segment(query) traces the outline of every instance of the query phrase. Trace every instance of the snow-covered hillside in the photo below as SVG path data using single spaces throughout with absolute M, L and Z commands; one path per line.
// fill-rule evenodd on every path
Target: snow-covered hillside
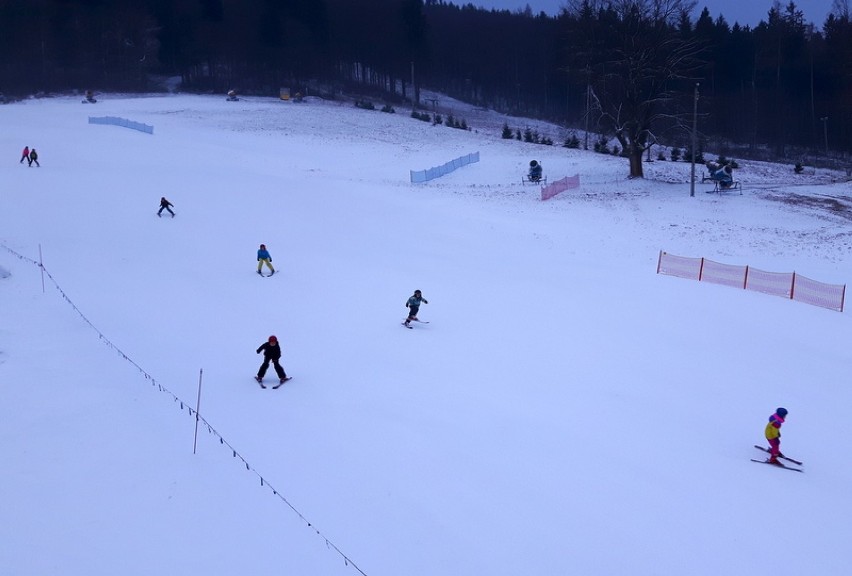
M 793 176 L 791 167 L 739 161 L 744 194 L 689 194 L 689 163 L 649 162 L 645 181 L 627 180 L 625 159 L 500 139 L 501 124 L 520 122 L 440 97 L 472 127 L 466 132 L 338 102 L 250 99 L 232 103 L 219 96 L 102 96 L 96 105 L 81 105 L 78 97 L 43 99 L 2 106 L 0 220 L 0 339 L 0 436 L 5 453 L 0 573 L 19 576 L 191 574 L 460 575 L 754 574 L 771 567 L 795 574 L 847 575 L 852 466 L 841 451 L 851 393 L 845 377 L 851 360 L 849 312 L 840 313 L 766 295 L 655 274 L 659 250 L 845 284 L 850 271 L 850 184 L 830 172 Z M 781 448 L 806 463 L 803 475 L 753 463 L 767 417 L 779 405 L 789 410 Z M 279 336 L 291 381 L 278 390 L 262 390 L 252 378 L 261 362 L 254 350 L 272 334 Z M 520 180 L 532 158 L 541 161 L 550 180 L 579 173 L 582 186 L 546 202 Z M 426 169 L 478 150 L 481 161 L 426 184 L 410 185 L 408 171 Z M 87 123 L 88 115 L 122 117 L 154 126 L 154 135 Z M 401 329 L 406 300 L 418 288 L 427 299 L 414 330 Z M 260 242 L 269 247 L 278 275 L 258 278 L 255 253 Z M 17 163 L 24 144 L 39 150 L 40 169 Z M 156 218 L 161 195 L 174 202 L 177 218 Z M 531 123 L 559 144 L 565 131 Z M 199 382 L 201 426 L 193 455 Z M 62 291 L 40 275 L 39 258 Z

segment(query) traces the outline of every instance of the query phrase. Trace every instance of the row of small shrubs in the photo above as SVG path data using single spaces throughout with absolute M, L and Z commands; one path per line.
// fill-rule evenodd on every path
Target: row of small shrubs
M 530 128 L 526 128 L 522 133 L 520 129 L 512 130 L 508 125 L 504 123 L 501 135 L 503 139 L 513 139 L 530 143 L 546 145 L 553 145 L 553 141 L 548 137 L 542 136 Z M 607 139 L 602 135 L 594 145 L 594 150 L 599 153 L 617 155 L 621 154 L 618 146 L 609 147 Z M 572 132 L 561 145 L 566 148 L 575 149 L 580 149 L 580 141 L 576 133 Z
M 563 147 L 571 149 L 579 149 L 580 145 L 580 141 L 576 134 L 572 132 L 566 139 L 563 144 Z
M 622 153 L 620 149 L 617 145 L 610 146 L 607 138 L 601 135 L 597 141 L 593 145 L 593 150 L 597 153 L 609 155 L 618 156 Z
M 684 148 L 682 151 L 679 147 L 675 147 L 670 150 L 670 159 L 674 162 L 681 161 L 688 162 L 692 162 L 692 151 L 688 148 Z M 732 169 L 738 169 L 739 165 L 736 160 L 727 158 L 725 155 L 718 155 L 716 162 L 721 166 L 730 165 Z M 695 159 L 696 163 L 701 164 L 707 163 L 703 151 L 697 151 Z M 657 160 L 664 161 L 667 160 L 664 153 L 661 149 L 657 154 Z
M 416 110 L 412 110 L 411 117 L 421 121 L 430 122 L 434 125 L 440 125 L 444 124 L 448 127 L 465 130 L 469 130 L 469 127 L 464 119 L 457 119 L 451 114 L 447 116 L 446 123 L 441 114 L 430 114 L 427 112 L 420 112 Z
M 520 129 L 512 130 L 505 122 L 500 136 L 504 139 L 513 139 L 529 143 L 547 145 L 553 145 L 553 141 L 548 137 L 542 135 L 528 127 L 522 133 Z
M 446 126 L 458 129 L 467 130 L 469 129 L 467 124 L 465 120 L 456 118 L 451 114 L 449 114 L 446 121 Z
M 514 131 L 505 122 L 501 133 L 502 139 L 514 139 L 525 142 L 549 145 L 554 143 L 548 138 L 542 138 L 528 127 L 523 133 L 518 129 Z M 597 153 L 618 156 L 623 152 L 617 145 L 610 146 L 607 138 L 601 134 L 593 146 L 593 150 Z M 685 148 L 673 147 L 670 151 L 671 160 L 675 162 L 682 160 L 686 162 L 691 162 L 691 149 Z M 564 141 L 563 147 L 573 149 L 579 149 L 580 141 L 576 134 L 572 132 Z M 739 168 L 738 162 L 727 158 L 723 155 L 719 155 L 717 162 L 721 165 L 730 164 L 733 169 Z M 706 163 L 703 151 L 696 151 L 696 162 L 702 164 Z M 664 152 L 660 149 L 656 158 L 662 161 L 666 160 Z M 801 173 L 801 166 L 797 164 L 796 173 Z
M 671 161 L 676 162 L 682 160 L 685 162 L 692 162 L 692 151 L 687 148 L 682 149 L 678 147 L 673 147 L 670 151 L 670 157 Z M 706 161 L 703 155 L 703 151 L 696 151 L 695 159 L 696 163 L 704 164 Z M 658 151 L 657 159 L 662 161 L 666 160 L 665 155 L 663 151 Z
M 371 101 L 361 100 L 355 100 L 355 106 L 362 109 L 369 110 L 374 110 L 376 109 L 374 105 Z M 389 113 L 395 113 L 395 109 L 391 106 L 386 103 L 381 109 L 382 112 Z

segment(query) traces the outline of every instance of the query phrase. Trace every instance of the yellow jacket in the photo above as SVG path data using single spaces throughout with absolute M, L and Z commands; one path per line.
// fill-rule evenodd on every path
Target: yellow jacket
M 765 429 L 765 437 L 769 440 L 776 439 L 781 436 L 780 431 L 780 426 L 784 423 L 784 419 L 777 414 L 773 414 L 773 415 L 769 417 L 769 421 Z

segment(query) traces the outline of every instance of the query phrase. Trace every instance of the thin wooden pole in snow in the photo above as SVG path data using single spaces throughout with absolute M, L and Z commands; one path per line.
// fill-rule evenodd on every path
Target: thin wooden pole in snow
M 44 273 L 44 268 L 42 258 L 42 249 L 40 243 L 39 245 L 39 266 L 41 273 L 41 279 L 42 283 L 43 293 L 45 292 Z
M 199 373 L 198 392 L 197 396 L 196 415 L 196 420 L 195 429 L 193 450 L 193 454 L 196 454 L 197 441 L 198 427 L 200 416 L 199 412 L 200 408 L 201 391 L 202 383 L 202 379 L 203 369 L 200 369 Z

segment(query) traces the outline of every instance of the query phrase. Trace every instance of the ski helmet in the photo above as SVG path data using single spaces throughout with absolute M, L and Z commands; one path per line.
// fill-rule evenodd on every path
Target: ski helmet
M 273 343 L 277 342 L 277 337 L 274 335 L 270 335 L 268 341 Z
M 778 407 L 780 408 L 777 408 L 776 413 L 777 414 L 782 417 L 782 418 L 787 416 L 788 412 L 788 410 L 782 407 Z

